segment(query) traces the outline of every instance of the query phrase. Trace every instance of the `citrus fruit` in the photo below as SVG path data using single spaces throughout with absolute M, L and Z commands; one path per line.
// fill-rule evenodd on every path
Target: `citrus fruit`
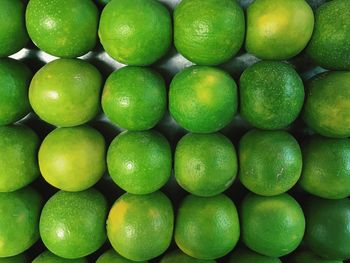
M 37 153 L 39 146 L 39 139 L 35 132 L 29 128 L 23 125 L 13 125 L 9 126 L 0 126 L 0 192 L 10 192 L 22 188 L 30 183 L 39 176 L 39 168 L 37 162 Z
M 45 180 L 52 185 L 60 189 L 67 191 L 82 191 L 94 185 L 102 176 L 106 168 L 105 158 L 106 152 L 105 140 L 101 134 L 96 130 L 87 126 L 76 126 L 78 127 L 58 128 L 46 136 L 40 147 L 38 156 L 40 171 Z
M 107 202 L 101 193 L 92 188 L 87 190 L 79 192 L 70 192 L 60 191 L 53 195 L 46 203 L 42 211 L 40 219 L 40 233 L 42 241 L 50 251 L 58 256 L 71 259 L 84 257 L 94 252 L 103 245 L 106 239 L 105 221 L 108 210 Z
M 214 260 L 203 260 L 194 258 L 187 255 L 180 250 L 178 250 L 178 249 L 164 255 L 160 262 L 161 263 L 180 263 L 178 262 L 185 263 L 216 263 L 216 261 Z
M 0 125 L 6 125 L 17 121 L 22 118 L 30 112 L 30 106 L 28 98 L 28 90 L 29 86 L 32 76 L 32 74 L 28 67 L 24 64 L 22 62 L 11 59 L 1 59 L 0 62 Z
M 350 72 L 325 72 L 316 76 L 309 81 L 307 85 L 307 93 L 303 113 L 303 118 L 307 125 L 321 135 L 329 137 L 350 137 Z
M 297 248 L 303 238 L 305 227 L 305 220 L 303 212 L 301 208 L 294 198 L 287 194 L 283 194 L 269 197 L 260 196 L 250 193 L 244 199 L 241 205 L 241 210 L 240 215 L 242 231 L 241 233 L 244 244 L 254 251 L 266 256 L 275 257 L 279 257 L 288 254 Z
M 182 200 L 177 215 L 175 227 L 175 241 L 178 247 L 184 252 L 190 256 L 200 259 L 212 260 L 223 256 L 229 253 L 234 247 L 239 239 L 240 231 L 239 221 L 237 211 L 235 205 L 227 196 L 222 194 L 212 197 L 200 197 L 189 195 Z
M 299 183 L 304 190 L 314 195 L 329 199 L 340 199 L 350 196 L 350 139 L 334 139 L 317 136 L 312 138 L 304 145 L 302 150 L 303 154 L 303 171 Z
M 58 59 L 47 64 L 38 71 L 34 76 L 30 85 L 29 92 L 29 98 L 31 106 L 40 118 L 49 123 L 58 126 L 75 126 L 85 123 L 93 118 L 99 111 L 100 94 L 102 86 L 102 77 L 98 70 L 90 64 L 84 61 L 76 59 Z
M 247 29 L 245 46 L 247 51 L 262 59 L 271 60 L 283 60 L 291 58 L 301 52 L 306 46 L 311 37 L 314 26 L 314 17 L 312 9 L 305 0 L 256 0 L 247 8 Z
M 343 260 L 350 259 L 350 227 L 349 229 L 350 221 L 350 200 L 347 198 L 336 200 L 330 200 L 314 197 L 310 197 L 304 209 L 306 221 L 305 243 L 314 253 L 322 257 L 334 260 Z
M 114 139 L 109 147 L 107 155 L 107 163 L 109 173 L 116 184 L 127 192 L 135 194 L 147 194 L 158 190 L 167 182 L 171 174 L 172 160 L 170 145 L 164 136 L 155 131 L 151 131 L 135 132 L 127 131 L 120 134 Z
M 230 263 L 278 263 L 282 263 L 282 262 L 279 258 L 273 257 L 264 256 L 246 248 L 238 248 L 233 251 L 231 256 L 230 259 Z
M 0 193 L 0 211 L 1 215 L 0 220 L 0 257 L 8 257 L 17 255 L 23 252 L 33 245 L 39 238 L 39 230 L 38 228 L 40 212 L 42 205 L 42 200 L 40 196 L 36 191 L 29 187 L 27 187 L 16 191 L 7 193 Z
M 302 108 L 304 100 L 304 88 L 302 80 L 294 69 L 286 63 L 270 61 L 261 61 L 246 69 L 240 77 L 240 112 L 243 118 L 247 120 L 251 124 L 256 127 L 269 130 L 278 129 L 285 127 L 294 121 L 298 116 Z
M 131 263 L 136 262 L 143 263 L 147 263 L 147 261 L 136 261 L 130 260 L 125 258 L 119 254 L 113 249 L 110 249 L 104 253 L 97 259 L 96 263 Z
M 91 0 L 53 0 L 49 1 L 45 0 L 30 0 L 26 10 L 26 24 L 29 35 L 33 42 L 42 50 L 50 54 L 58 57 L 73 58 L 83 55 L 95 47 L 97 36 L 97 32 L 99 17 L 98 9 Z
M 145 261 L 156 257 L 162 254 L 169 246 L 172 238 L 174 219 L 174 215 L 172 205 L 169 199 L 163 193 L 158 191 L 147 195 L 136 195 L 127 193 L 118 198 L 110 210 L 107 222 L 107 232 L 110 243 L 117 252 L 128 259 L 136 261 Z
M 177 182 L 187 191 L 195 195 L 202 196 L 211 196 L 216 195 L 226 190 L 232 183 L 236 177 L 238 168 L 236 151 L 230 140 L 223 135 L 218 133 L 210 134 L 192 134 L 190 133 L 181 138 L 176 147 L 174 165 L 174 172 Z
M 29 39 L 26 28 L 25 23 L 25 7 L 24 3 L 20 0 L 2 0 L 0 3 L 0 57 L 6 57 L 11 55 L 15 53 L 24 47 L 27 43 Z
M 178 124 L 190 132 L 203 133 L 210 133 L 215 132 L 221 129 L 231 122 L 237 110 L 237 86 L 235 82 L 229 74 L 217 68 L 204 66 L 192 66 L 181 71 L 172 79 L 169 92 L 169 109 L 172 116 Z
M 104 112 L 111 121 L 121 127 L 128 130 L 147 130 L 154 127 L 161 119 L 165 112 L 167 103 L 165 82 L 159 73 L 151 69 L 142 67 L 131 67 L 124 67 L 116 71 L 109 76 L 105 84 L 102 96 L 102 107 Z
M 98 31 L 100 40 L 105 50 L 111 57 L 120 62 L 129 65 L 145 66 L 153 63 L 162 57 L 168 50 L 171 44 L 172 38 L 172 26 L 171 17 L 167 8 L 158 1 L 154 0 L 120 0 L 109 2 L 103 10 Z
M 19 254 L 15 256 L 9 257 L 0 257 L 0 263 L 25 263 L 29 262 L 26 257 L 24 253 L 20 254 Z
M 208 0 L 204 1 L 198 0 L 182 0 L 176 7 L 174 13 L 174 43 L 178 52 L 194 63 L 202 65 L 216 65 L 225 62 L 237 53 L 243 44 L 245 31 L 245 22 L 243 10 L 236 1 L 228 0 Z
M 298 251 L 294 253 L 289 257 L 287 262 L 290 263 L 343 263 L 343 261 L 339 260 L 334 260 L 323 258 L 318 256 L 312 252 L 307 250 L 301 250 L 303 251 Z
M 298 143 L 292 135 L 284 131 L 273 131 L 251 130 L 243 136 L 239 143 L 239 155 L 240 167 L 239 178 L 243 185 L 251 191 L 257 194 L 265 196 L 271 196 L 280 194 L 285 192 L 292 188 L 297 182 L 300 177 L 302 169 L 302 157 L 301 150 Z
M 347 0 L 333 0 L 320 6 L 315 13 L 315 27 L 314 32 L 307 49 L 307 53 L 311 58 L 315 62 L 322 67 L 335 70 L 350 70 L 350 49 L 349 45 L 350 39 L 350 2 Z
M 86 258 L 70 259 L 62 258 L 54 254 L 49 251 L 45 251 L 42 253 L 31 262 L 34 263 L 86 263 L 88 262 Z

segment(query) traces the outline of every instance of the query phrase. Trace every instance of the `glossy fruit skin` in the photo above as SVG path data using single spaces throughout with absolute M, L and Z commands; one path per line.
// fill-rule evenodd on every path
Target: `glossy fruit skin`
M 180 263 L 178 262 L 185 263 L 216 263 L 216 261 L 214 260 L 203 260 L 191 257 L 181 251 L 182 250 L 177 249 L 169 253 L 166 253 L 161 260 L 160 263 Z
M 235 249 L 232 253 L 229 263 L 254 263 L 282 263 L 282 261 L 278 258 L 274 257 L 270 257 L 259 254 L 251 250 L 242 247 L 242 248 Z
M 30 69 L 23 63 L 9 58 L 0 59 L 0 125 L 6 125 L 10 124 L 19 120 L 29 113 L 31 109 L 29 104 L 28 93 L 29 86 L 32 76 Z
M 251 130 L 243 136 L 239 143 L 239 153 L 240 167 L 239 178 L 243 185 L 251 191 L 259 195 L 268 196 L 278 195 L 287 191 L 295 185 L 300 177 L 302 169 L 302 156 L 300 146 L 293 136 L 284 131 L 273 131 Z
M 38 157 L 41 174 L 48 183 L 62 190 L 69 191 L 81 191 L 89 188 L 95 184 L 102 176 L 106 169 L 106 164 L 105 160 L 106 152 L 106 148 L 105 141 L 101 133 L 94 129 L 88 126 L 76 126 L 78 127 L 58 128 L 46 136 L 40 147 Z
M 243 118 L 247 120 L 251 124 L 256 127 L 262 129 L 274 130 L 283 128 L 292 123 L 298 116 L 302 108 L 304 100 L 304 88 L 303 83 L 297 72 L 290 65 L 281 62 L 267 61 L 260 61 L 244 71 L 240 78 L 240 112 Z
M 110 243 L 117 252 L 128 259 L 136 261 L 145 261 L 156 257 L 162 254 L 169 247 L 172 237 L 174 221 L 174 214 L 171 202 L 162 192 L 158 191 L 147 195 L 135 195 L 126 193 L 116 200 L 110 211 L 107 221 L 107 232 Z
M 43 242 L 48 249 L 55 254 L 61 257 L 71 259 L 80 258 L 88 255 L 94 252 L 103 245 L 106 240 L 105 222 L 108 210 L 108 206 L 107 202 L 101 193 L 91 187 L 90 189 L 79 192 L 71 192 L 59 191 L 47 201 L 42 211 L 40 219 L 40 234 Z
M 26 28 L 25 23 L 24 15 L 25 11 L 25 6 L 21 0 L 2 0 L 0 3 L 0 40 L 0 58 L 9 56 L 15 53 L 23 48 L 27 43 L 29 39 Z
M 0 192 L 9 192 L 17 190 L 27 185 L 36 179 L 40 174 L 37 162 L 37 152 L 40 144 L 39 139 L 35 132 L 29 128 L 23 125 L 12 125 L 8 126 L 1 126 L 0 131 Z
M 168 180 L 171 174 L 172 162 L 171 149 L 169 144 L 165 137 L 158 132 L 150 130 L 151 131 L 136 132 L 126 131 L 120 134 L 114 139 L 109 147 L 107 155 L 107 164 L 109 173 L 115 183 L 127 192 L 135 194 L 148 194 L 156 191 L 162 187 Z
M 244 199 L 241 205 L 241 210 L 240 215 L 242 230 L 242 239 L 245 245 L 254 251 L 266 256 L 275 257 L 279 257 L 288 254 L 297 248 L 301 241 L 302 241 L 305 229 L 305 220 L 303 212 L 301 208 L 294 198 L 287 194 L 283 194 L 276 196 L 270 196 L 268 197 L 260 196 L 250 193 Z
M 169 109 L 172 116 L 178 124 L 190 132 L 199 133 L 210 133 L 215 132 L 223 128 L 233 119 L 238 107 L 237 90 L 237 86 L 235 82 L 229 74 L 217 68 L 204 66 L 191 66 L 178 73 L 171 81 L 169 93 Z
M 116 60 L 124 64 L 138 66 L 144 66 L 152 64 L 163 56 L 168 50 L 171 44 L 172 38 L 172 26 L 171 17 L 166 7 L 158 1 L 154 0 L 119 0 L 109 2 L 105 7 L 101 15 L 100 23 L 98 32 L 101 43 L 108 54 Z
M 167 102 L 166 88 L 164 80 L 160 74 L 150 68 L 127 66 L 129 67 L 124 67 L 112 73 L 108 78 L 105 84 L 102 96 L 102 107 L 104 112 L 111 121 L 124 129 L 138 131 L 151 129 L 159 122 L 165 113 Z
M 198 0 L 182 0 L 176 7 L 174 13 L 174 43 L 178 52 L 191 61 L 199 65 L 218 65 L 228 60 L 236 54 L 243 44 L 245 31 L 245 24 L 244 13 L 242 9 L 236 1 L 228 0 L 208 0 L 204 1 Z
M 226 190 L 232 183 L 236 177 L 238 169 L 237 156 L 234 146 L 229 139 L 220 133 L 210 134 L 195 134 L 189 133 L 180 139 L 176 147 L 174 165 L 174 174 L 179 185 L 192 194 L 199 196 L 214 196 Z
M 240 232 L 239 220 L 236 208 L 233 202 L 226 196 L 222 194 L 212 197 L 199 197 L 192 195 L 185 197 L 181 203 L 177 215 L 175 229 L 175 241 L 177 245 L 182 251 L 191 256 L 200 259 L 212 260 L 223 256 L 230 252 L 236 244 L 239 238 Z
M 26 257 L 24 253 L 20 254 L 19 254 L 15 256 L 9 257 L 1 257 L 0 259 L 0 263 L 25 263 L 29 262 Z
M 256 0 L 247 8 L 247 29 L 245 47 L 248 52 L 255 55 L 261 59 L 270 60 L 285 60 L 295 56 L 303 50 L 306 46 L 311 37 L 314 26 L 314 17 L 312 9 L 305 0 Z
M 350 49 L 349 45 L 350 39 L 350 22 L 349 18 L 350 14 L 350 2 L 346 0 L 333 0 L 335 1 L 330 1 L 320 6 L 315 13 L 315 27 L 314 32 L 307 49 L 307 53 L 309 56 L 316 64 L 328 69 L 337 70 L 350 70 Z
M 88 263 L 87 259 L 86 258 L 70 259 L 62 258 L 54 254 L 47 250 L 42 253 L 31 262 L 34 263 Z
M 56 126 L 67 127 L 80 125 L 85 123 L 92 119 L 99 111 L 100 97 L 102 86 L 102 77 L 99 71 L 92 65 L 84 61 L 76 59 L 58 59 L 47 64 L 38 71 L 34 76 L 31 82 L 29 90 L 29 98 L 31 106 L 37 115 L 46 122 Z
M 303 250 L 305 251 L 298 251 L 294 253 L 289 257 L 287 262 L 290 263 L 343 263 L 343 261 L 339 260 L 334 260 L 323 258 L 318 256 L 312 252 L 308 250 Z
M 149 261 L 134 261 L 127 259 L 119 254 L 113 249 L 110 249 L 104 253 L 97 259 L 96 263 L 130 263 L 137 262 L 142 263 L 146 263 Z
M 0 257 L 9 257 L 17 255 L 23 252 L 33 245 L 39 238 L 39 230 L 38 228 L 40 212 L 42 205 L 42 200 L 39 194 L 33 189 L 28 187 L 12 192 L 4 193 L 0 193 L 0 211 L 2 211 L 0 221 L 0 238 L 1 242 L 0 253 Z
M 66 58 L 73 58 L 81 56 L 94 48 L 96 43 L 99 15 L 98 10 L 94 3 L 90 0 L 54 0 L 50 1 L 44 0 L 30 0 L 26 10 L 26 24 L 29 35 L 33 42 L 42 50 L 54 56 Z
M 306 124 L 316 132 L 326 137 L 341 138 L 350 137 L 350 73 L 350 72 L 329 72 L 318 74 L 307 83 L 307 94 L 302 116 Z

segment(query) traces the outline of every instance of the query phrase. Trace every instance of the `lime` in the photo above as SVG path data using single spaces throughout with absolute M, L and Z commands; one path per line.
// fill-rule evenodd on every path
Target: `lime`
M 129 193 L 138 194 L 147 194 L 158 190 L 167 182 L 171 174 L 172 162 L 171 149 L 169 144 L 165 137 L 156 131 L 149 131 L 137 132 L 125 131 L 117 136 L 112 142 L 108 150 L 107 159 L 108 170 L 114 182 L 120 187 Z
M 175 154 L 174 171 L 177 182 L 186 190 L 194 195 L 203 196 L 211 196 L 216 195 L 226 190 L 232 183 L 236 177 L 238 168 L 236 151 L 230 140 L 223 135 L 218 133 L 212 134 L 187 134 L 177 143 Z
M 60 257 L 72 259 L 84 257 L 94 252 L 103 245 L 106 239 L 105 221 L 108 210 L 107 202 L 101 193 L 92 188 L 91 189 L 79 192 L 71 192 L 59 191 L 47 201 L 42 211 L 40 219 L 40 234 L 43 242 L 49 250 Z
M 166 7 L 156 0 L 119 0 L 109 2 L 103 10 L 100 21 L 99 29 L 98 33 L 102 44 L 107 53 L 113 58 L 122 63 L 130 65 L 137 65 L 142 66 L 152 64 L 163 56 L 168 50 L 171 44 L 172 38 L 172 26 L 171 17 Z
M 20 254 L 19 254 L 15 256 L 9 257 L 0 257 L 0 263 L 25 263 L 29 262 L 26 257 L 24 253 Z
M 259 195 L 268 196 L 277 195 L 285 192 L 292 188 L 297 182 L 300 177 L 302 169 L 302 157 L 301 150 L 298 143 L 292 135 L 284 131 L 269 131 L 251 130 L 242 137 L 239 144 L 239 153 L 240 167 L 239 178 L 243 185 L 251 191 Z
M 279 258 L 264 256 L 246 248 L 239 248 L 234 250 L 230 258 L 230 263 L 278 263 L 282 263 L 282 262 Z
M 350 249 L 349 251 L 350 243 L 350 201 L 348 198 L 336 200 L 330 200 L 314 197 L 310 197 L 304 210 L 305 211 L 306 225 L 305 241 L 307 245 L 313 252 L 322 257 L 334 260 L 343 260 L 350 259 Z
M 173 78 L 170 86 L 169 97 L 169 109 L 172 116 L 179 125 L 192 132 L 203 133 L 210 133 L 215 132 L 225 127 L 228 123 L 232 121 L 237 110 L 237 86 L 235 82 L 229 74 L 217 68 L 204 66 L 192 66 L 181 71 Z
M 8 257 L 17 255 L 23 252 L 33 245 L 39 238 L 39 228 L 38 230 L 40 212 L 42 205 L 42 201 L 40 196 L 36 191 L 29 187 L 12 192 L 6 193 L 0 193 L 0 215 L 1 213 L 0 222 L 0 257 Z
M 39 146 L 39 139 L 35 132 L 29 128 L 23 125 L 12 125 L 10 126 L 1 126 L 0 129 L 0 192 L 10 192 L 21 188 L 27 185 L 36 179 L 40 175 L 37 160 L 37 153 Z
M 98 70 L 90 64 L 84 61 L 76 59 L 58 59 L 47 64 L 38 71 L 34 76 L 30 85 L 29 92 L 29 99 L 34 111 L 38 114 L 40 118 L 49 123 L 58 126 L 75 126 L 85 123 L 93 118 L 99 112 L 100 94 L 102 86 L 102 77 Z
M 303 112 L 303 118 L 307 125 L 321 135 L 329 137 L 350 137 L 350 72 L 325 72 L 316 76 L 309 81 L 307 85 L 307 94 Z
M 137 262 L 142 263 L 146 263 L 149 261 L 133 261 L 125 258 L 119 254 L 113 249 L 110 249 L 104 253 L 97 259 L 96 263 L 130 263 Z
M 241 211 L 240 215 L 242 228 L 242 237 L 244 244 L 254 251 L 266 256 L 277 257 L 285 255 L 291 252 L 297 248 L 303 238 L 305 227 L 305 219 L 301 208 L 294 198 L 287 194 L 283 194 L 276 196 L 272 196 L 268 197 L 260 196 L 250 193 L 244 199 L 241 205 Z
M 240 231 L 239 221 L 237 211 L 235 205 L 227 196 L 221 194 L 213 197 L 200 197 L 189 195 L 183 199 L 178 210 L 175 228 L 175 239 L 176 243 L 181 250 L 191 256 L 200 259 L 212 260 L 223 256 L 229 253 L 234 247 L 239 239 Z
M 176 7 L 174 13 L 174 43 L 177 51 L 188 59 L 197 64 L 206 65 L 216 65 L 225 62 L 236 54 L 243 44 L 245 31 L 245 22 L 243 10 L 236 1 L 228 0 L 182 0 Z
M 294 253 L 289 257 L 287 262 L 290 263 L 343 263 L 343 261 L 339 260 L 332 260 L 323 258 L 318 256 L 312 252 L 307 250 L 301 250 L 303 251 L 298 251 Z
M 105 84 L 102 96 L 102 107 L 104 112 L 111 121 L 121 127 L 128 130 L 147 130 L 154 127 L 161 119 L 165 113 L 167 101 L 166 94 L 166 87 L 162 76 L 152 69 L 141 67 L 133 67 L 131 66 L 122 68 L 116 71 L 109 76 Z
M 102 176 L 106 168 L 105 158 L 106 152 L 105 140 L 101 134 L 96 130 L 87 126 L 77 126 L 79 127 L 58 128 L 53 131 L 45 138 L 40 147 L 38 158 L 41 173 L 45 180 L 52 185 L 60 189 L 67 191 L 82 191 L 94 185 Z
M 302 108 L 304 100 L 304 88 L 302 80 L 294 69 L 290 65 L 281 62 L 265 61 L 261 61 L 246 69 L 240 77 L 240 113 L 246 120 L 254 126 L 263 129 L 280 129 L 292 123 L 298 116 Z
M 72 1 L 68 0 L 30 0 L 26 10 L 26 24 L 29 35 L 33 42 L 42 50 L 52 55 L 59 57 L 71 58 L 83 55 L 95 47 L 97 36 L 97 32 L 99 16 L 98 10 L 94 3 L 90 0 L 76 0 Z
M 203 263 L 216 263 L 216 261 L 214 260 L 203 260 L 194 258 L 187 255 L 180 250 L 178 250 L 178 249 L 164 255 L 160 262 L 161 263 Z
M 169 246 L 172 238 L 174 219 L 174 214 L 170 200 L 160 191 L 145 195 L 135 195 L 127 193 L 118 198 L 112 207 L 109 214 L 107 222 L 107 232 L 110 243 L 117 252 L 128 259 L 136 261 L 145 261 L 156 257 L 162 254 Z
M 57 256 L 49 251 L 45 251 L 42 253 L 31 262 L 34 263 L 86 263 L 88 262 L 86 258 L 72 259 L 67 259 Z
M 247 30 L 245 46 L 247 51 L 262 59 L 273 60 L 283 60 L 291 58 L 301 52 L 306 46 L 311 37 L 314 26 L 314 17 L 312 9 L 305 0 L 256 0 L 247 8 Z
M 24 3 L 20 0 L 2 0 L 0 3 L 0 57 L 6 57 L 15 53 L 24 47 L 27 43 L 29 39 L 26 28 L 24 15 L 25 11 L 25 7 Z
M 315 27 L 313 35 L 307 49 L 307 54 L 319 65 L 325 68 L 337 70 L 350 70 L 350 49 L 349 45 L 350 39 L 350 2 L 347 0 L 333 0 L 320 6 L 316 11 L 315 16 Z

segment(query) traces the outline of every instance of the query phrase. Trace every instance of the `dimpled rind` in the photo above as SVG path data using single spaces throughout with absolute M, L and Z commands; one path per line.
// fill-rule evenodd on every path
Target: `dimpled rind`
M 54 254 L 49 251 L 45 251 L 42 253 L 31 262 L 34 263 L 88 263 L 88 261 L 86 258 L 72 259 L 68 259 L 60 257 Z M 1 263 L 1 258 L 0 261 Z
M 135 261 L 127 259 L 119 254 L 113 249 L 110 249 L 104 253 L 97 259 L 96 263 L 136 263 L 134 262 L 143 263 L 148 263 L 148 261 Z
M 216 263 L 216 261 L 214 260 L 203 260 L 191 257 L 181 251 L 182 250 L 177 249 L 169 253 L 166 253 L 161 260 L 160 263 L 202 263 Z
M 232 253 L 229 263 L 282 263 L 282 261 L 278 258 L 265 256 L 255 252 L 251 250 L 244 247 L 240 247 L 242 248 L 235 249 Z

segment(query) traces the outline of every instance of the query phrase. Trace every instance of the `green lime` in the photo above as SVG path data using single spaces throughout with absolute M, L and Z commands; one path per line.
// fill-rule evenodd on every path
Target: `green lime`
M 307 54 L 319 65 L 325 68 L 337 70 L 350 70 L 350 49 L 349 45 L 350 41 L 350 1 L 346 0 L 333 0 L 320 6 L 316 11 L 315 16 L 315 27 L 313 35 L 307 49 Z
M 59 191 L 47 201 L 42 211 L 40 219 L 40 233 L 42 241 L 49 250 L 58 256 L 71 259 L 80 258 L 88 255 L 94 252 L 103 245 L 106 239 L 105 221 L 108 210 L 107 202 L 101 193 L 92 188 L 87 190 L 79 192 L 71 192 Z
M 31 262 L 34 263 L 86 263 L 88 262 L 86 258 L 70 259 L 62 258 L 54 254 L 49 251 L 45 251 L 42 253 Z
M 297 182 L 300 177 L 302 169 L 302 156 L 300 146 L 293 136 L 284 131 L 271 131 L 251 130 L 243 136 L 239 143 L 239 155 L 240 167 L 239 178 L 243 185 L 251 191 L 257 194 L 265 196 L 271 196 L 280 194 L 285 192 L 292 188 Z
M 174 221 L 174 215 L 172 205 L 169 199 L 162 192 L 158 191 L 147 195 L 135 195 L 127 193 L 118 198 L 110 210 L 107 222 L 107 232 L 110 243 L 117 252 L 128 259 L 136 261 L 145 261 L 156 257 L 162 254 L 169 246 L 172 238 Z
M 11 55 L 22 49 L 27 43 L 29 39 L 26 28 L 25 21 L 25 7 L 24 3 L 20 0 L 2 0 L 0 3 L 0 57 L 6 57 Z
M 276 196 L 265 197 L 249 193 L 244 199 L 241 205 L 241 210 L 240 215 L 242 230 L 242 237 L 244 244 L 254 251 L 266 256 L 275 257 L 279 257 L 288 254 L 297 248 L 303 238 L 305 227 L 305 220 L 303 212 L 300 206 L 294 198 L 287 194 L 283 194 Z
M 165 137 L 158 132 L 150 130 L 149 131 L 138 132 L 126 131 L 120 134 L 114 139 L 109 147 L 107 155 L 107 163 L 109 173 L 115 183 L 127 192 L 135 194 L 146 194 L 154 192 L 161 188 L 168 180 L 171 174 L 172 162 L 171 149 L 169 144 Z
M 169 93 L 169 109 L 172 116 L 178 124 L 190 132 L 205 133 L 210 133 L 215 132 L 223 128 L 232 121 L 237 110 L 237 86 L 235 82 L 229 74 L 217 68 L 204 66 L 192 66 L 183 70 L 177 74 L 172 80 Z
M 306 46 L 312 35 L 314 24 L 314 17 L 312 9 L 305 0 L 256 0 L 247 8 L 247 29 L 245 46 L 247 51 L 262 59 L 273 60 L 286 60 L 300 53 Z
M 27 185 L 36 179 L 40 175 L 37 160 L 37 152 L 40 144 L 39 139 L 35 132 L 26 126 L 20 125 L 12 125 L 10 126 L 1 126 L 0 129 L 0 192 L 10 192 L 21 188 Z
M 172 26 L 171 17 L 166 7 L 157 0 L 120 0 L 109 2 L 103 10 L 98 31 L 101 43 L 106 51 L 111 57 L 124 64 L 131 65 L 145 66 L 153 63 L 162 57 L 168 50 L 171 44 L 172 38 Z
M 294 253 L 289 257 L 287 262 L 290 263 L 343 263 L 343 261 L 339 260 L 334 260 L 323 258 L 318 256 L 312 252 L 307 250 L 300 250 L 302 251 L 297 251 Z
M 214 196 L 226 190 L 232 183 L 236 177 L 238 168 L 236 151 L 233 145 L 229 139 L 223 135 L 218 133 L 210 134 L 192 134 L 190 133 L 181 138 L 176 147 L 174 165 L 174 171 L 177 182 L 187 191 L 195 195 L 202 196 Z
M 194 63 L 202 65 L 215 65 L 220 64 L 228 60 L 236 54 L 243 44 L 245 31 L 245 24 L 244 13 L 242 9 L 236 1 L 228 0 L 182 0 L 176 7 L 174 13 L 174 43 L 178 52 Z
M 310 139 L 303 147 L 303 171 L 299 183 L 304 190 L 314 195 L 329 199 L 338 199 L 350 196 L 350 139 L 334 139 L 317 136 Z
M 307 125 L 321 135 L 329 137 L 349 137 L 350 135 L 350 72 L 325 72 L 316 76 L 309 81 L 307 85 L 307 94 L 303 112 L 303 118 Z
M 216 261 L 214 260 L 203 260 L 194 258 L 187 255 L 180 250 L 179 251 L 178 249 L 164 255 L 160 262 L 161 263 L 216 263 Z
M 30 0 L 26 10 L 26 24 L 29 35 L 33 42 L 42 50 L 50 54 L 58 57 L 73 58 L 83 55 L 94 48 L 97 40 L 97 32 L 99 17 L 98 9 L 91 0 L 76 0 L 72 1 L 62 0 Z
M 15 256 L 9 257 L 0 257 L 0 263 L 29 263 L 29 262 L 25 254 L 23 253 L 21 254 L 19 254 Z
M 105 141 L 102 135 L 96 130 L 87 126 L 76 126 L 78 127 L 60 128 L 56 129 L 46 136 L 40 147 L 38 158 L 41 173 L 45 180 L 52 185 L 60 189 L 67 191 L 82 191 L 94 185 L 102 176 L 106 169 L 105 157 L 106 151 Z
M 161 75 L 152 69 L 141 67 L 131 67 L 124 67 L 116 71 L 109 76 L 105 84 L 102 96 L 102 107 L 104 112 L 111 121 L 121 127 L 128 130 L 147 130 L 153 128 L 161 119 L 165 113 L 167 101 L 166 94 L 166 88 L 164 80 Z
M 314 197 L 310 197 L 304 209 L 306 221 L 306 231 L 304 240 L 305 240 L 307 246 L 316 254 L 327 259 L 338 260 L 343 260 L 350 259 L 350 249 L 349 251 L 350 243 L 350 200 L 347 198 L 336 200 L 330 200 Z
M 212 260 L 223 256 L 229 253 L 234 247 L 239 239 L 240 231 L 239 221 L 236 208 L 233 202 L 226 196 L 222 194 L 212 197 L 200 197 L 189 195 L 182 200 L 177 215 L 175 227 L 175 242 L 181 250 L 190 256 L 200 259 Z
M 261 61 L 246 69 L 240 77 L 240 112 L 243 118 L 256 127 L 263 129 L 281 129 L 292 123 L 298 116 L 302 108 L 304 100 L 304 88 L 302 80 L 294 69 L 286 63 L 270 61 Z
M 230 258 L 230 263 L 282 263 L 282 262 L 279 258 L 273 257 L 264 256 L 246 248 L 239 248 L 234 250 Z
M 137 262 L 142 263 L 146 263 L 149 261 L 135 261 L 127 259 L 119 254 L 113 249 L 110 249 L 104 253 L 97 259 L 96 263 L 130 263 Z
M 29 92 L 29 98 L 31 106 L 41 119 L 51 124 L 58 126 L 75 126 L 85 123 L 90 120 L 98 113 L 100 105 L 100 94 L 102 87 L 102 77 L 99 71 L 92 65 L 84 61 L 76 59 L 58 59 L 47 64 L 38 71 L 34 76 L 30 85 Z
M 32 246 L 39 238 L 39 231 L 38 227 L 39 223 L 39 218 L 42 205 L 42 200 L 40 196 L 36 191 L 29 187 L 27 187 L 16 191 L 7 193 L 0 193 L 0 211 L 1 215 L 0 220 L 0 257 L 8 257 L 17 255 L 23 252 Z

